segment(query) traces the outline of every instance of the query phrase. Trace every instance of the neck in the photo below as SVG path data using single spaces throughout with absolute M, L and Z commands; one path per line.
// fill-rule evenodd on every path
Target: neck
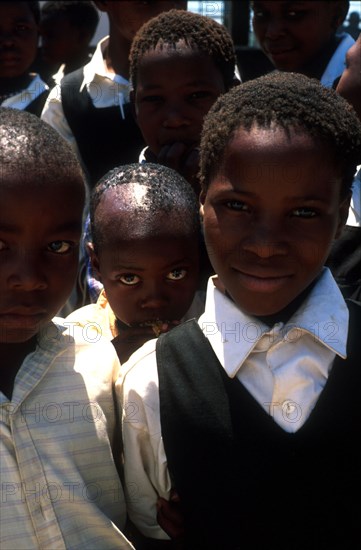
M 105 59 L 107 66 L 108 70 L 127 79 L 129 78 L 129 55 L 130 51 L 131 43 L 122 37 L 118 36 L 116 32 L 112 32 L 113 28 L 110 29 L 109 40 L 108 45 L 105 51 Z
M 12 396 L 15 378 L 26 357 L 35 350 L 37 341 L 37 336 L 35 336 L 27 341 L 19 343 L 0 343 L 0 362 L 1 368 L 0 387 L 0 391 L 10 399 Z
M 323 48 L 319 54 L 314 57 L 311 62 L 304 66 L 299 72 L 305 74 L 306 76 L 320 80 L 325 70 L 341 39 L 339 36 L 332 36 L 327 45 Z

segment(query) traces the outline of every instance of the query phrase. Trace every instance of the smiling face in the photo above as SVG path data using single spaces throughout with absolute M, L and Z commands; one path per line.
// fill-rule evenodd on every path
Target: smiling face
M 210 57 L 191 49 L 180 43 L 176 50 L 170 46 L 146 52 L 140 63 L 137 78 L 137 85 L 134 96 L 137 121 L 145 141 L 153 153 L 158 156 L 164 147 L 171 144 L 180 143 L 185 144 L 189 150 L 198 145 L 204 117 L 219 95 L 226 91 L 223 76 Z
M 274 315 L 282 311 L 314 281 L 321 271 L 333 240 L 337 236 L 347 216 L 348 200 L 340 201 L 341 182 L 337 170 L 325 158 L 330 158 L 329 151 L 316 144 L 307 134 L 291 132 L 289 138 L 281 128 L 269 129 L 254 128 L 249 132 L 239 129 L 227 147 L 223 161 L 218 172 L 212 177 L 206 192 L 201 195 L 206 245 L 211 262 L 229 294 L 238 306 L 248 314 L 258 316 Z
M 166 322 L 179 321 L 185 314 L 191 305 L 198 282 L 198 241 L 194 234 L 187 230 L 181 220 L 175 221 L 172 213 L 152 215 L 140 212 L 135 218 L 134 211 L 136 205 L 131 198 L 139 191 L 138 197 L 141 204 L 143 186 L 135 184 L 126 186 L 131 194 L 124 207 L 124 193 L 120 201 L 116 191 L 112 189 L 107 190 L 103 195 L 95 213 L 94 223 L 102 226 L 98 230 L 101 236 L 101 243 L 98 247 L 97 254 L 92 253 L 92 263 L 102 282 L 110 305 L 119 320 L 131 326 L 159 320 Z
M 0 2 L 0 78 L 12 78 L 20 76 L 26 72 L 35 59 L 37 50 L 38 36 L 37 24 L 27 2 Z
M 53 186 L 40 185 L 35 181 L 18 182 L 10 175 L 2 174 L 0 193 L 0 343 L 16 343 L 25 342 L 37 334 L 42 327 L 54 316 L 65 302 L 71 291 L 75 278 L 78 265 L 78 248 L 81 232 L 82 211 L 84 196 L 83 188 L 77 183 L 69 181 Z
M 299 1 L 291 1 L 287 0 L 277 1 L 270 0 L 264 1 L 255 0 L 253 4 L 253 28 L 261 48 L 277 69 L 286 71 L 303 72 L 305 67 L 316 57 L 329 42 L 342 20 L 339 11 L 338 1 L 330 2 L 313 0 Z

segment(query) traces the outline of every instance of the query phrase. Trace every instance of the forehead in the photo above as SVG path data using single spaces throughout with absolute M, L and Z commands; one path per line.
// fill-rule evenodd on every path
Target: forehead
M 4 2 L 0 1 L 0 12 L 1 14 L 0 23 L 6 19 L 8 20 L 13 19 L 18 19 L 30 21 L 31 20 L 35 21 L 34 16 L 27 2 Z
M 152 86 L 160 82 L 167 86 L 171 87 L 174 80 L 183 80 L 186 82 L 209 82 L 224 87 L 222 74 L 216 65 L 212 57 L 194 47 L 187 46 L 183 41 L 179 41 L 175 46 L 167 44 L 160 46 L 145 52 L 139 62 L 137 77 L 138 86 Z M 169 73 L 172 73 L 173 78 L 169 79 Z
M 187 216 L 187 212 L 179 212 L 176 206 L 171 212 L 158 211 L 147 196 L 148 190 L 146 186 L 135 182 L 130 184 L 121 185 L 115 188 L 110 188 L 104 192 L 95 212 L 95 223 L 98 229 L 102 234 L 104 240 L 111 242 L 122 240 L 143 239 L 149 236 L 160 235 L 165 235 L 170 237 L 179 236 L 183 233 L 189 235 L 189 225 L 190 215 Z

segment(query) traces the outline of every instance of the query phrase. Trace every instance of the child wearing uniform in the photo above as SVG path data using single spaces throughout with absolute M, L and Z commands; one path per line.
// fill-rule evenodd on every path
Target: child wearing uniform
M 336 79 L 340 77 L 345 67 L 345 57 L 348 50 L 355 41 L 346 31 L 338 35 L 337 30 L 344 21 L 348 12 L 349 0 L 307 0 L 299 2 L 289 2 L 285 0 L 256 0 L 252 3 L 253 13 L 253 28 L 258 41 L 264 53 L 278 70 L 298 72 L 320 80 L 322 84 L 328 87 L 332 87 Z
M 158 0 L 150 2 L 136 2 L 129 0 L 118 2 L 101 0 L 94 3 L 100 10 L 107 13 L 109 20 L 109 35 L 99 42 L 91 61 L 82 68 L 66 76 L 62 81 L 61 86 L 56 86 L 51 92 L 41 117 L 57 130 L 72 146 L 83 164 L 90 187 L 94 187 L 98 180 L 111 169 L 121 164 L 136 162 L 144 142 L 135 121 L 129 101 L 129 52 L 134 35 L 144 22 L 165 10 L 177 7 L 186 7 L 186 2 L 179 0 Z
M 172 488 L 176 489 L 182 505 L 185 524 L 185 549 L 280 548 L 353 548 L 359 534 L 359 505 L 361 445 L 358 435 L 361 418 L 358 395 L 360 384 L 360 305 L 353 301 L 345 302 L 329 270 L 323 267 L 334 239 L 340 235 L 348 213 L 353 175 L 360 160 L 361 125 L 347 102 L 315 80 L 293 73 L 275 73 L 248 82 L 220 97 L 205 118 L 201 144 L 201 211 L 208 254 L 217 275 L 209 280 L 204 314 L 196 321 L 187 322 L 143 346 L 128 361 L 117 384 L 123 411 L 123 429 L 126 484 L 136 480 L 138 493 L 129 500 L 129 517 L 147 538 L 167 539 L 156 522 L 158 496 L 168 499 Z
M 190 182 L 198 195 L 200 191 L 197 175 L 199 168 L 199 147 L 203 118 L 220 94 L 224 93 L 239 82 L 235 76 L 236 68 L 236 56 L 233 41 L 226 28 L 211 18 L 185 11 L 172 10 L 161 14 L 144 24 L 135 37 L 130 53 L 130 74 L 132 85 L 131 98 L 133 102 L 137 121 L 147 147 L 142 154 L 141 160 L 160 163 L 176 170 Z
M 200 228 L 197 198 L 188 183 L 172 169 L 159 165 L 148 163 L 122 166 L 111 171 L 98 183 L 92 195 L 91 204 L 91 220 L 92 242 L 90 246 L 90 254 L 93 268 L 104 287 L 97 302 L 79 309 L 67 317 L 67 321 L 94 330 L 112 341 L 117 350 L 121 362 L 126 361 L 132 353 L 146 341 L 170 329 L 183 320 L 199 316 L 203 310 L 204 304 L 198 292 Z
M 39 2 L 8 1 L 0 3 L 0 106 L 28 111 L 40 117 L 49 89 L 38 74 L 30 72 L 30 68 L 36 58 L 38 39 L 38 27 L 40 16 Z
M 33 115 L 13 109 L 0 109 L 0 159 L 2 171 L 0 177 L 0 353 L 1 375 L 0 398 L 0 464 L 1 478 L 0 545 L 3 550 L 56 548 L 64 550 L 74 548 L 133 549 L 122 533 L 126 518 L 125 499 L 112 451 L 119 453 L 120 445 L 113 396 L 113 384 L 119 370 L 119 363 L 113 348 L 107 341 L 92 343 L 86 334 L 54 317 L 70 292 L 76 275 L 85 191 L 83 176 L 78 162 L 70 148 L 57 132 Z

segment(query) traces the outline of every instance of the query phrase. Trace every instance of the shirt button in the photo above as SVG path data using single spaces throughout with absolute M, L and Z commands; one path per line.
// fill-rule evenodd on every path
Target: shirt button
M 299 421 L 301 417 L 302 413 L 302 410 L 300 406 L 295 401 L 289 400 L 285 400 L 282 404 L 282 415 L 285 421 L 287 421 L 291 423 L 295 423 Z

